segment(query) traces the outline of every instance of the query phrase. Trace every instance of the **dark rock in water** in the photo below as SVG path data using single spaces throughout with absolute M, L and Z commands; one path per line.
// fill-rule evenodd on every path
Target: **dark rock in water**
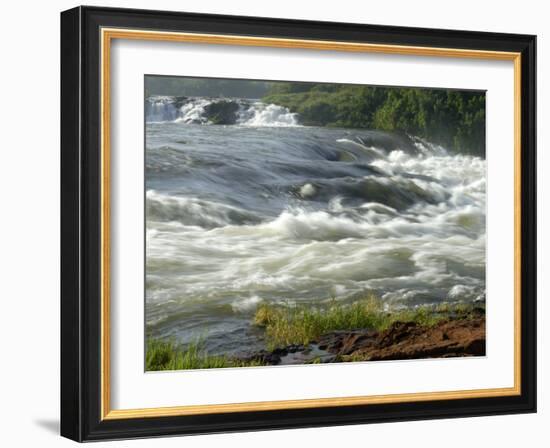
M 250 355 L 241 357 L 239 359 L 245 362 L 252 362 L 256 361 L 266 365 L 278 365 L 281 361 L 281 357 L 280 353 L 276 353 L 273 351 L 261 350 Z
M 282 364 L 286 365 L 295 364 L 307 364 L 313 362 L 333 362 L 334 356 L 327 352 L 321 350 L 316 346 L 312 344 L 306 346 L 299 344 L 293 344 L 286 347 L 282 347 L 276 348 L 271 351 L 263 350 L 244 356 L 239 357 L 240 360 L 249 362 L 256 361 L 266 365 L 277 365 Z
M 239 109 L 239 104 L 233 101 L 220 101 L 211 103 L 205 106 L 204 110 L 204 114 L 210 123 L 214 124 L 223 125 L 231 125 L 236 123 L 238 115 L 237 113 Z
M 295 353 L 299 351 L 302 352 L 306 349 L 305 348 L 303 345 L 301 345 L 294 344 L 287 347 L 287 351 L 290 353 Z
M 281 347 L 283 348 L 276 348 L 270 353 L 272 353 L 279 356 L 284 356 L 288 354 L 288 349 L 285 347 Z

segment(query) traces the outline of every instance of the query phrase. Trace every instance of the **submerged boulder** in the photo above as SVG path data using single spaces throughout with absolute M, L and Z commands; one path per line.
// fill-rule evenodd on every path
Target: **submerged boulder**
M 209 104 L 205 106 L 204 110 L 204 114 L 209 122 L 213 124 L 224 125 L 231 125 L 236 123 L 238 116 L 238 111 L 240 106 L 236 102 L 223 100 L 225 101 L 214 102 Z

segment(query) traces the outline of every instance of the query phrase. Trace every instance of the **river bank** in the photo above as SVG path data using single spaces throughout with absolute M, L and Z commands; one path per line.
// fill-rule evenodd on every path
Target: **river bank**
M 417 307 L 413 309 L 384 310 L 376 300 L 366 299 L 347 305 L 334 304 L 325 309 L 302 307 L 285 308 L 278 306 L 258 306 L 253 325 L 262 328 L 266 349 L 231 357 L 217 355 L 212 356 L 197 342 L 181 348 L 172 342 L 148 340 L 146 363 L 147 370 L 170 370 L 308 364 L 344 362 L 441 358 L 485 355 L 485 309 L 483 304 L 449 304 Z

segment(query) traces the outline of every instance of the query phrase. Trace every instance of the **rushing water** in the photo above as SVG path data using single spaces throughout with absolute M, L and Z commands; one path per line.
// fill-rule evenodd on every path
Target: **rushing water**
M 147 99 L 146 110 L 146 318 L 147 329 L 159 337 L 173 337 L 183 343 L 202 337 L 211 353 L 233 354 L 258 348 L 262 344 L 250 322 L 257 305 L 263 301 L 290 304 L 331 300 L 350 300 L 371 290 L 388 303 L 407 305 L 445 301 L 470 301 L 485 299 L 485 206 L 486 164 L 483 158 L 451 154 L 428 143 L 374 131 L 301 127 L 298 117 L 281 107 L 248 100 L 233 100 L 239 105 L 233 126 L 209 125 L 203 109 L 214 100 L 206 98 L 179 99 L 160 97 Z

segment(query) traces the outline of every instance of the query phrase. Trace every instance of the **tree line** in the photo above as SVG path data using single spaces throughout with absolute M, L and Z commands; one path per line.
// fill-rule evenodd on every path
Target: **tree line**
M 273 83 L 268 94 L 263 97 L 263 101 L 287 107 L 292 112 L 298 113 L 302 124 L 316 126 L 328 126 L 348 128 L 363 128 L 402 132 L 423 138 L 457 152 L 481 156 L 485 156 L 485 93 L 478 91 L 466 91 L 420 88 L 380 87 L 356 85 L 296 83 Z

